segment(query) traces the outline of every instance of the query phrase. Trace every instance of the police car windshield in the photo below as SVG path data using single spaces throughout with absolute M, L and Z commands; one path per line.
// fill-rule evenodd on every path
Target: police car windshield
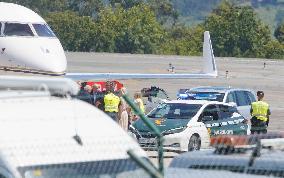
M 217 101 L 222 102 L 225 94 L 224 93 L 212 92 L 200 92 L 190 91 L 186 94 L 188 95 L 188 99 L 191 100 L 204 100 Z
M 198 112 L 202 105 L 200 104 L 195 104 L 177 103 L 165 103 L 161 104 L 156 108 L 150 112 L 147 116 L 150 118 L 162 118 L 160 117 L 171 119 L 187 119 L 191 118 L 196 115 L 197 111 Z

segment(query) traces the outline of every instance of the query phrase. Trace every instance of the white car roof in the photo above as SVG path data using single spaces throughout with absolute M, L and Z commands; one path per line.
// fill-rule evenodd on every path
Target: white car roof
M 140 157 L 146 157 L 146 154 L 132 138 L 116 123 L 100 110 L 82 101 L 74 99 L 70 99 L 39 95 L 34 97 L 20 96 L 19 97 L 1 98 L 0 103 L 0 164 L 7 163 L 11 163 L 10 167 L 17 167 L 37 165 L 54 164 L 103 160 L 125 159 L 129 158 L 127 151 L 131 149 Z M 73 138 L 76 134 L 81 138 L 83 145 L 78 144 Z
M 254 92 L 250 89 L 242 88 L 236 88 L 228 86 L 202 86 L 198 87 L 195 87 L 190 89 L 189 92 L 191 91 L 204 92 L 210 92 L 225 93 L 229 91 L 239 91 L 239 90 L 243 91 L 247 91 Z
M 38 15 L 38 14 L 31 10 L 23 6 L 11 3 L 0 2 L 0 22 L 11 22 L 30 23 L 45 23 L 44 19 Z
M 221 104 L 228 105 L 228 104 L 221 102 L 215 101 L 199 100 L 173 100 L 169 101 L 166 101 L 166 103 L 176 103 L 191 104 L 200 104 L 202 105 L 211 103 L 209 104 Z

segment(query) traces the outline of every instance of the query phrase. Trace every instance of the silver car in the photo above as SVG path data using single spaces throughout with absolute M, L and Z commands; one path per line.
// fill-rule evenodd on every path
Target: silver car
M 197 87 L 187 90 L 187 92 L 179 96 L 178 95 L 178 99 L 200 100 L 205 100 L 218 101 L 222 102 L 229 103 L 236 105 L 238 110 L 242 116 L 243 115 L 246 119 L 250 119 L 250 105 L 251 103 L 256 101 L 256 97 L 255 92 L 249 89 L 236 88 L 226 87 L 219 87 L 207 86 L 205 87 Z

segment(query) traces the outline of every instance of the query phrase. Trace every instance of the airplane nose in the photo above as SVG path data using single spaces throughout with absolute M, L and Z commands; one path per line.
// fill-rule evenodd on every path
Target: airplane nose
M 67 66 L 67 62 L 65 54 L 61 44 L 57 38 L 48 38 L 44 37 L 32 38 L 13 37 L 1 39 L 0 44 L 3 40 L 6 46 L 1 48 L 3 59 L 0 60 L 5 60 L 7 66 L 12 67 L 27 69 L 29 69 L 46 73 L 52 73 L 60 75 L 65 73 Z
M 65 54 L 63 50 L 61 52 L 56 54 L 57 55 L 52 55 L 52 58 L 48 59 L 50 60 L 50 64 L 49 69 L 46 70 L 54 73 L 64 73 L 66 70 L 67 66 L 67 62 Z
M 67 66 L 67 62 L 66 58 L 65 53 L 58 39 L 57 40 L 53 40 L 52 45 L 44 46 L 42 46 L 40 47 L 43 54 L 45 56 L 42 62 L 43 65 L 42 66 L 43 70 L 48 71 L 54 73 L 64 73 L 66 70 Z

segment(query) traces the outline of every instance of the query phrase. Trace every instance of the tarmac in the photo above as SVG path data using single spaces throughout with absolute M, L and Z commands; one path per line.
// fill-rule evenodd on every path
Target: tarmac
M 284 131 L 284 60 L 251 59 L 237 58 L 220 58 L 216 57 L 216 62 L 219 76 L 214 79 L 150 79 L 128 80 L 120 80 L 128 90 L 131 97 L 133 93 L 140 90 L 145 87 L 156 86 L 160 87 L 167 91 L 171 99 L 175 99 L 177 91 L 181 88 L 188 88 L 200 86 L 228 86 L 242 88 L 248 88 L 255 91 L 262 90 L 265 92 L 265 99 L 270 105 L 270 109 L 272 113 L 270 120 L 269 131 Z M 145 55 L 123 54 L 93 53 L 67 53 L 68 65 L 68 72 L 100 72 L 104 73 L 109 72 L 134 73 L 168 73 L 169 63 L 171 63 L 175 68 L 175 73 L 196 73 L 200 72 L 202 68 L 201 57 L 173 56 Z M 179 155 L 176 153 L 165 152 L 164 166 L 168 166 L 174 156 Z M 158 165 L 157 152 L 148 152 L 147 153 L 154 165 Z
M 136 91 L 140 91 L 143 87 L 157 86 L 162 88 L 167 91 L 171 99 L 175 99 L 177 91 L 181 88 L 188 88 L 200 86 L 228 86 L 240 88 L 248 88 L 255 91 L 259 90 L 263 90 L 265 94 L 265 99 L 270 105 L 270 109 L 272 113 L 270 120 L 269 131 L 275 131 L 284 130 L 284 74 L 284 60 L 278 60 L 234 58 L 222 58 L 216 57 L 216 63 L 218 71 L 218 77 L 214 79 L 154 79 L 120 80 L 128 90 L 131 96 Z M 83 73 L 90 72 L 100 72 L 105 73 L 109 72 L 134 73 L 168 73 L 169 62 L 175 67 L 175 73 L 196 73 L 200 72 L 202 68 L 201 57 L 173 56 L 147 55 L 97 53 L 73 53 L 70 52 L 66 53 L 68 62 L 68 72 L 79 72 Z
M 255 91 L 259 90 L 263 90 L 265 94 L 265 101 L 269 103 L 272 114 L 270 118 L 269 131 L 284 131 L 284 60 L 276 60 L 248 58 L 224 58 L 216 57 L 216 63 L 218 71 L 218 77 L 213 79 L 153 79 L 119 80 L 128 90 L 130 96 L 133 96 L 133 93 L 146 87 L 157 86 L 164 89 L 172 99 L 176 99 L 177 91 L 182 88 L 190 88 L 200 86 L 228 86 L 240 88 L 247 88 Z M 66 55 L 68 63 L 68 67 L 67 72 L 90 73 L 165 73 L 169 73 L 168 69 L 170 62 L 175 68 L 175 73 L 199 73 L 202 68 L 202 57 L 174 56 L 125 54 L 93 53 L 67 52 Z M 165 153 L 164 165 L 168 166 L 173 158 L 178 153 L 169 153 Z M 157 152 L 147 152 L 152 162 L 157 166 Z M 0 75 L 35 75 L 33 74 L 27 74 L 1 71 Z

